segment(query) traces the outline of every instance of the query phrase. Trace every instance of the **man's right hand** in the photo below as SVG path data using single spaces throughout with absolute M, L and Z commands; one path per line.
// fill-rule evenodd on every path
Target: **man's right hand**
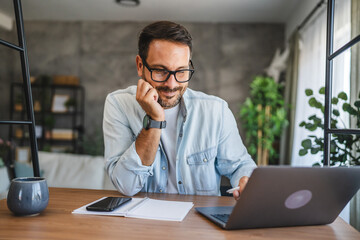
M 150 85 L 149 83 L 142 79 L 140 79 L 137 86 L 136 99 L 142 108 L 153 120 L 160 121 L 164 121 L 165 119 L 164 109 L 162 107 L 157 101 L 159 96 L 155 88 Z M 157 151 L 159 145 L 161 133 L 161 129 L 152 128 L 147 130 L 143 129 L 138 136 L 135 142 L 136 151 L 141 159 L 143 165 L 148 166 L 153 164 Z
M 164 121 L 165 119 L 164 109 L 162 107 L 158 102 L 159 95 L 158 94 L 155 88 L 149 84 L 149 83 L 142 79 L 139 79 L 137 87 L 136 98 L 137 101 L 145 112 L 154 120 L 159 121 Z

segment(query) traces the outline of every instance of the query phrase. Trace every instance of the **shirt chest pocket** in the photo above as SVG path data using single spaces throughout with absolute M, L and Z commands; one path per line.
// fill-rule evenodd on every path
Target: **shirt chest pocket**
M 192 178 L 195 185 L 196 191 L 200 194 L 207 194 L 208 191 L 215 191 L 217 186 L 216 181 L 215 159 L 216 157 L 216 148 L 214 147 L 198 153 L 193 154 L 187 157 L 187 163 L 190 169 Z

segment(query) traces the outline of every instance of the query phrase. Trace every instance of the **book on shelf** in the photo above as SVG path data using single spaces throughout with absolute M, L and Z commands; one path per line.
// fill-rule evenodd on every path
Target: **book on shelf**
M 72 140 L 77 138 L 77 132 L 75 132 L 71 129 L 53 129 L 51 133 L 51 139 L 56 140 Z

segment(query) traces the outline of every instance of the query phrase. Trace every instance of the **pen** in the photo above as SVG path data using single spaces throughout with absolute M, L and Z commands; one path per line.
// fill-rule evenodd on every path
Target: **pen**
M 239 190 L 240 189 L 239 185 L 238 187 L 232 188 L 226 191 L 228 193 L 232 193 L 236 190 Z

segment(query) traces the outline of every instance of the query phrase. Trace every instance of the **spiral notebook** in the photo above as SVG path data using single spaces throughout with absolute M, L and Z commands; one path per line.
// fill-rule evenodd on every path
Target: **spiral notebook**
M 193 206 L 193 202 L 167 201 L 163 200 L 159 200 L 147 198 L 133 198 L 129 203 L 122 206 L 113 211 L 109 212 L 105 212 L 91 211 L 86 210 L 86 206 L 105 198 L 105 197 L 102 198 L 76 209 L 71 213 L 76 214 L 101 215 L 110 216 L 119 216 L 137 218 L 157 220 L 174 221 L 182 221 L 188 213 Z

